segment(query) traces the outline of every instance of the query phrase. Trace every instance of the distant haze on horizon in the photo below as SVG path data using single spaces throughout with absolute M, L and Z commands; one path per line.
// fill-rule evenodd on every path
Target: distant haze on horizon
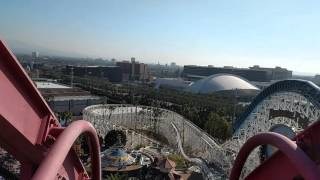
M 175 62 L 181 65 L 204 65 L 246 67 L 257 65 L 264 67 L 271 67 L 280 66 L 298 72 L 307 72 L 302 74 L 314 74 L 319 72 L 320 62 L 320 26 L 318 22 L 320 18 L 319 1 L 284 0 L 280 1 L 273 0 L 265 1 L 245 0 L 241 1 L 233 0 L 228 1 L 180 0 L 173 1 L 167 0 L 158 1 L 142 0 L 111 0 L 90 2 L 82 0 L 54 1 L 45 1 L 35 0 L 25 1 L 12 0 L 1 2 L 0 11 L 0 38 L 4 39 L 17 52 L 27 53 L 33 51 L 38 51 L 42 54 L 60 55 L 65 56 L 115 58 L 119 60 L 128 59 L 135 56 L 138 61 L 149 63 L 168 63 Z

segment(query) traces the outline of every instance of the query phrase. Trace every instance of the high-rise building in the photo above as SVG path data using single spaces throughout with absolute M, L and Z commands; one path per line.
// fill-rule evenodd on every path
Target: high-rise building
M 132 80 L 145 81 L 149 81 L 151 76 L 150 73 L 150 71 L 147 64 L 141 63 L 135 61 L 135 58 L 131 58 L 131 62 L 127 61 L 117 62 L 116 65 L 119 66 L 123 74 L 123 78 L 121 78 L 125 81 Z
M 174 62 L 171 62 L 170 66 L 172 67 L 176 67 L 178 65 Z
M 130 78 L 131 80 L 135 80 L 135 59 L 133 56 L 131 59 L 131 74 Z
M 36 59 L 39 58 L 39 52 L 35 51 L 33 52 L 32 53 L 32 59 Z

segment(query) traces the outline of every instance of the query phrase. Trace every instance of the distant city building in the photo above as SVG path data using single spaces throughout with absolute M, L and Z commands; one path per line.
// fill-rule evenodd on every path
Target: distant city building
M 81 76 L 79 77 L 88 76 L 93 76 L 97 77 L 106 78 L 111 82 L 121 82 L 122 80 L 122 71 L 120 67 L 118 66 L 66 66 L 66 71 L 65 73 L 70 75 L 73 73 L 74 76 Z
M 252 67 L 249 67 L 249 69 L 258 70 L 266 71 L 269 77 L 270 75 L 271 79 L 272 80 L 281 80 L 288 79 L 292 78 L 292 71 L 290 71 L 284 68 L 279 67 L 271 68 L 264 68 L 257 65 L 256 65 Z
M 39 58 L 39 52 L 35 51 L 33 52 L 32 53 L 32 59 L 36 59 Z
M 196 80 L 212 75 L 222 73 L 232 74 L 243 77 L 244 78 L 250 81 L 264 82 L 268 82 L 272 80 L 288 79 L 292 78 L 292 71 L 290 71 L 286 69 L 278 67 L 274 68 L 262 68 L 258 66 L 254 66 L 249 68 L 235 68 L 231 66 L 220 67 L 206 66 L 201 66 L 186 65 L 184 68 L 182 75 L 185 79 L 190 80 Z
M 156 89 L 161 88 L 167 88 L 171 89 L 182 90 L 188 87 L 188 85 L 192 82 L 188 81 L 184 81 L 183 79 L 179 78 L 157 78 L 154 82 L 154 86 Z
M 117 62 L 116 61 L 115 66 L 72 66 L 68 65 L 65 69 L 65 73 L 69 75 L 73 74 L 75 76 L 81 76 L 79 77 L 88 76 L 92 76 L 104 78 L 108 79 L 111 82 L 119 82 L 132 80 L 143 81 L 150 81 L 151 77 L 149 69 L 147 64 L 141 63 L 135 61 L 135 58 L 131 58 L 131 62 L 125 61 Z
M 172 67 L 176 67 L 177 66 L 175 62 L 171 62 L 170 66 Z
M 176 78 L 181 77 L 182 67 L 179 66 L 174 63 L 171 63 L 168 67 L 167 63 L 166 65 L 156 64 L 149 64 L 150 71 L 153 77 L 154 76 L 160 78 Z
M 135 80 L 135 59 L 133 56 L 131 59 L 131 79 L 134 80 Z
M 112 65 L 115 65 L 117 60 L 113 58 L 111 60 Z
M 131 58 L 131 62 L 127 61 L 117 62 L 116 65 L 120 67 L 122 73 L 122 80 L 125 81 L 132 80 L 145 81 L 149 81 L 151 78 L 150 71 L 147 64 L 136 62 L 135 58 Z

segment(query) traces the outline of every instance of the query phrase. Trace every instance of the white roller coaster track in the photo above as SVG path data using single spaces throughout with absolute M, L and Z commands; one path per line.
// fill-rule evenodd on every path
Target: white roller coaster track
M 165 136 L 173 147 L 176 146 L 181 153 L 186 159 L 199 165 L 207 175 L 206 179 L 222 177 L 215 170 L 206 166 L 209 162 L 218 168 L 223 170 L 225 175 L 228 175 L 232 166 L 233 160 L 246 140 L 258 133 L 268 131 L 274 126 L 278 124 L 283 124 L 291 128 L 296 132 L 301 131 L 307 126 L 318 120 L 320 116 L 320 88 L 310 82 L 294 80 L 275 83 L 258 95 L 241 118 L 237 121 L 235 133 L 231 139 L 222 144 L 218 144 L 212 137 L 188 120 L 176 113 L 168 110 L 153 107 L 125 105 L 98 105 L 87 107 L 83 113 L 84 119 L 92 122 L 101 134 L 106 133 L 107 129 L 106 126 L 115 125 L 119 125 L 131 128 L 138 126 L 138 128 L 150 128 L 152 123 L 156 126 L 155 132 Z M 246 164 L 242 175 L 245 175 L 252 171 L 260 162 L 258 150 L 255 150 L 250 156 Z M 290 117 L 270 114 L 271 110 L 275 112 L 284 112 L 290 115 Z M 161 113 L 155 116 L 155 112 L 159 112 L 160 109 Z M 183 149 L 191 150 L 186 153 Z M 111 112 L 116 111 L 117 113 Z

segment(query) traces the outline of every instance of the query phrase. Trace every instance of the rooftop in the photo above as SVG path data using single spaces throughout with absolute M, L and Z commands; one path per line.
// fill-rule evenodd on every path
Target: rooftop
M 59 101 L 74 100 L 96 100 L 101 99 L 97 96 L 89 95 L 82 95 L 78 96 L 56 96 L 53 98 L 55 101 Z
M 71 87 L 64 85 L 51 82 L 39 81 L 35 81 L 36 87 L 39 89 L 67 89 L 71 88 Z
M 55 100 L 62 100 L 71 99 L 75 100 L 90 99 L 97 99 L 97 97 L 91 95 L 90 92 L 82 90 L 82 89 L 75 87 L 70 87 L 66 85 L 53 82 L 43 81 L 34 81 L 36 86 L 40 91 L 41 93 L 45 98 L 50 97 L 55 97 Z
M 219 91 L 232 90 L 238 89 L 239 90 L 259 90 L 259 89 L 246 80 L 238 76 L 229 74 L 216 74 L 207 77 L 203 79 L 197 81 L 189 85 L 185 90 L 194 93 L 201 93 L 205 94 Z

